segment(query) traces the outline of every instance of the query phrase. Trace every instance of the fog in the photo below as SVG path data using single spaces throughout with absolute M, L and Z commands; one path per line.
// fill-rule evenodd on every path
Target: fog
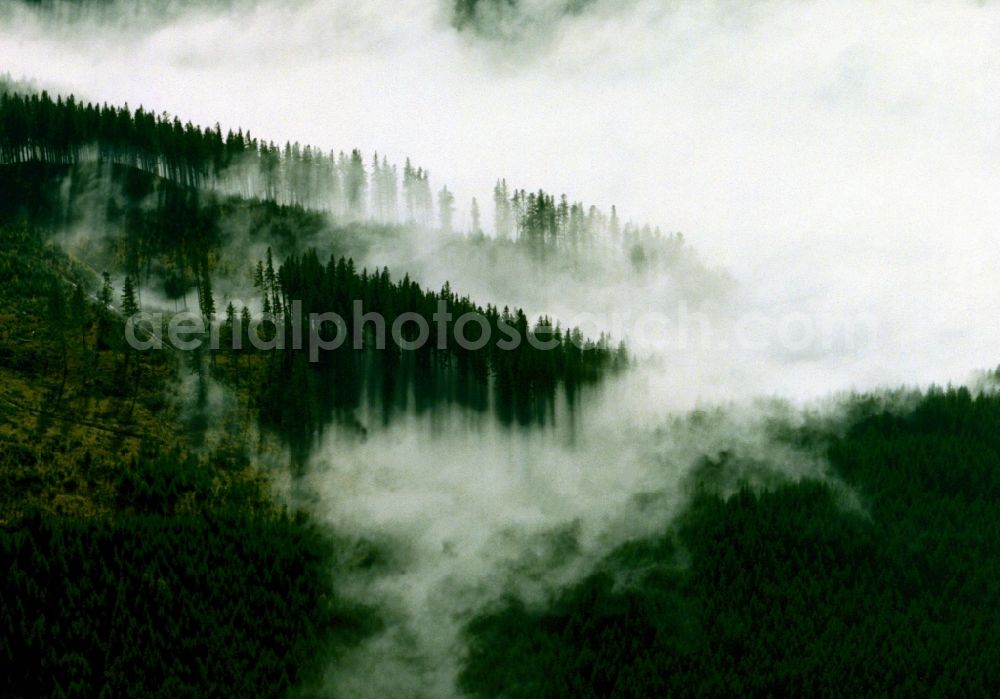
M 999 9 L 994 3 L 737 3 L 594 2 L 574 16 L 559 19 L 540 2 L 522 4 L 529 19 L 492 37 L 451 27 L 448 5 L 427 0 L 398 2 L 248 3 L 179 12 L 171 22 L 124 21 L 112 27 L 84 20 L 58 25 L 8 2 L 0 29 L 0 65 L 10 72 L 97 99 L 171 111 L 199 123 L 248 128 L 265 137 L 386 153 L 397 162 L 408 156 L 430 168 L 435 188 L 447 182 L 465 211 L 473 194 L 485 204 L 498 176 L 526 189 L 544 188 L 608 208 L 613 202 L 626 217 L 683 232 L 709 262 L 726 267 L 761 304 L 792 304 L 803 313 L 877 314 L 879 348 L 860 357 L 831 356 L 828 367 L 817 367 L 815 355 L 792 363 L 796 382 L 813 396 L 831 388 L 903 381 L 961 380 L 971 368 L 992 365 L 1000 332 L 994 321 L 999 247 L 995 243 L 1000 140 L 994 118 L 1000 106 Z
M 843 507 L 860 512 L 854 493 L 828 475 L 824 460 L 774 439 L 773 425 L 799 425 L 805 416 L 785 403 L 768 401 L 714 408 L 685 418 L 671 418 L 669 407 L 657 404 L 663 388 L 656 385 L 658 373 L 636 371 L 585 397 L 587 408 L 575 421 L 563 420 L 547 430 L 510 430 L 489 422 L 470 425 L 462 414 L 404 420 L 361 440 L 346 431 L 331 430 L 305 478 L 282 484 L 287 496 L 344 535 L 390 543 L 391 557 L 382 565 L 338 581 L 339 592 L 379 607 L 387 622 L 386 629 L 339 659 L 329 670 L 328 683 L 337 696 L 454 696 L 454 679 L 464 653 L 461 624 L 505 595 L 515 594 L 533 605 L 543 604 L 550 592 L 585 575 L 599 559 L 624 542 L 661 532 L 690 496 L 689 473 L 704 459 L 730 458 L 740 464 L 715 486 L 727 495 L 742 481 L 762 487 L 785 479 L 811 478 L 830 483 L 843 495 Z M 822 414 L 833 420 L 832 406 L 825 406 Z
M 822 461 L 771 439 L 769 421 L 799 421 L 825 394 L 890 385 L 958 381 L 997 364 L 1000 196 L 1000 6 L 991 2 L 727 2 L 595 0 L 565 14 L 566 3 L 532 0 L 498 17 L 487 13 L 458 31 L 446 3 L 432 0 L 259 2 L 175 6 L 167 19 L 138 14 L 114 23 L 86 15 L 66 23 L 9 2 L 0 11 L 0 70 L 95 100 L 170 111 L 197 123 L 248 128 L 257 136 L 381 154 L 429 167 L 435 191 L 445 184 L 457 194 L 460 225 L 475 195 L 489 224 L 492 185 L 501 176 L 516 187 L 560 193 L 684 235 L 693 251 L 686 268 L 643 278 L 610 261 L 591 277 L 549 276 L 513 256 L 497 260 L 443 244 L 426 231 L 409 232 L 403 244 L 375 246 L 362 258 L 435 287 L 447 281 L 480 303 L 516 304 L 581 325 L 591 337 L 605 329 L 642 350 L 639 367 L 588 398 L 585 412 L 550 429 L 525 432 L 478 423 L 471 430 L 462 415 L 399 422 L 362 440 L 331 427 L 303 481 L 279 483 L 286 496 L 349 536 L 390 540 L 396 557 L 383 568 L 341 583 L 356 598 L 380 603 L 390 623 L 386 631 L 331 668 L 329 682 L 347 696 L 449 696 L 460 656 L 459 627 L 469 614 L 507 590 L 538 600 L 553 586 L 578 576 L 616 544 L 661 528 L 685 502 L 684 478 L 700 459 L 727 451 L 789 477 L 828 478 Z M 645 312 L 670 320 L 670 329 L 635 322 Z M 695 408 L 709 409 L 708 420 L 673 418 Z M 693 320 L 685 337 L 678 330 L 681 315 Z M 836 416 L 836 403 L 822 403 L 821 413 Z

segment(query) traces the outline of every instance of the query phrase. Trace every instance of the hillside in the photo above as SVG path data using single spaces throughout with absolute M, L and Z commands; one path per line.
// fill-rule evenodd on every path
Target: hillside
M 997 186 L 1000 5 L 985 3 L 677 3 L 574 0 L 424 0 L 348 3 L 307 0 L 16 0 L 0 5 L 0 66 L 0 117 L 0 630 L 0 697 L 280 697 L 450 699 L 1000 695 L 1000 370 L 997 365 Z

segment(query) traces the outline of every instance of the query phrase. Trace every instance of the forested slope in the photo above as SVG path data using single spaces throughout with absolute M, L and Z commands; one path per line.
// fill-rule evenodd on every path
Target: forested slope
M 323 429 L 348 424 L 359 441 L 401 416 L 453 410 L 498 421 L 506 435 L 551 424 L 561 407 L 586 408 L 587 390 L 628 367 L 627 350 L 599 331 L 594 338 L 500 300 L 425 283 L 402 269 L 361 263 L 375 247 L 410 249 L 430 232 L 452 256 L 494 267 L 525 263 L 520 285 L 552 286 L 583 278 L 600 290 L 601 275 L 672 275 L 687 264 L 702 287 L 707 275 L 691 260 L 682 237 L 623 223 L 617 213 L 497 182 L 493 194 L 494 236 L 486 236 L 475 201 L 461 223 L 447 187 L 433 196 L 427 171 L 407 162 L 401 172 L 385 159 L 268 142 L 145 112 L 9 90 L 0 95 L 0 620 L 0 694 L 15 696 L 275 696 L 318 688 L 323 664 L 380 627 L 381 617 L 340 597 L 337 578 L 384 565 L 383 552 L 367 540 L 347 539 L 275 504 L 268 477 L 299 477 Z M 687 480 L 689 501 L 681 516 L 658 536 L 622 545 L 579 583 L 554 592 L 545 606 L 503 597 L 467 624 L 461 688 L 481 697 L 847 694 L 993 695 L 1000 691 L 1000 587 L 1000 396 L 936 389 L 896 402 L 877 396 L 851 398 L 845 417 L 780 431 L 773 436 L 827 457 L 830 481 L 770 479 L 729 492 L 717 486 L 746 477 L 745 465 L 725 455 L 702 463 Z M 451 336 L 462 313 L 484 318 L 465 327 L 467 343 L 409 349 L 378 341 L 377 329 L 313 358 L 307 346 L 257 346 L 292 332 L 311 313 L 335 313 L 352 330 L 361 315 L 354 302 L 383 317 L 387 329 L 409 314 L 437 329 L 436 312 L 448 311 L 444 333 Z M 166 310 L 163 324 L 184 308 L 221 332 L 221 347 L 137 352 L 124 343 L 125 319 L 140 310 Z M 524 340 L 511 349 L 500 346 L 509 329 Z M 321 340 L 333 341 L 333 322 L 317 327 Z M 473 19 L 478 3 L 460 3 Z
M 303 458 L 313 434 L 338 416 L 357 423 L 354 410 L 374 391 L 387 411 L 406 408 L 415 383 L 422 406 L 446 401 L 483 411 L 488 382 L 498 382 L 508 421 L 531 419 L 531 405 L 546 403 L 557 384 L 573 388 L 612 370 L 622 356 L 602 338 L 589 343 L 568 330 L 551 357 L 526 345 L 504 356 L 493 345 L 468 352 L 379 350 L 367 336 L 363 345 L 314 366 L 296 349 L 175 351 L 136 352 L 124 340 L 125 319 L 139 309 L 188 306 L 206 321 L 232 331 L 237 307 L 217 308 L 214 287 L 240 288 L 239 318 L 272 314 L 261 335 L 277 332 L 291 320 L 292 300 L 305 301 L 305 310 L 354 311 L 345 300 L 356 297 L 390 321 L 409 311 L 428 318 L 441 300 L 455 313 L 478 310 L 496 325 L 501 318 L 525 334 L 532 332 L 524 312 L 481 306 L 445 287 L 439 294 L 384 269 L 368 272 L 343 255 L 321 265 L 313 244 L 324 239 L 327 253 L 367 244 L 392 227 L 371 221 L 339 221 L 299 204 L 243 197 L 206 186 L 189 159 L 147 156 L 150 150 L 129 150 L 136 137 L 128 123 L 100 122 L 114 112 L 97 110 L 97 132 L 75 141 L 76 123 L 47 130 L 49 142 L 30 135 L 11 156 L 11 113 L 3 116 L 6 162 L 0 166 L 0 295 L 3 317 L 0 344 L 0 620 L 10 632 L 0 644 L 4 696 L 277 696 L 318 687 L 330 658 L 379 627 L 379 615 L 339 598 L 337 576 L 380 565 L 381 552 L 364 540 L 344 539 L 277 505 L 269 490 L 267 468 L 284 469 L 288 445 Z M 230 254 L 239 240 L 267 253 L 259 262 Z M 373 387 L 351 393 L 369 374 L 391 388 L 380 398 Z M 22 123 L 32 128 L 73 111 L 31 114 Z M 273 265 L 271 247 L 282 255 Z
M 242 697 L 283 696 L 292 689 L 305 689 L 320 681 L 326 660 L 345 644 L 375 628 L 371 613 L 344 604 L 333 597 L 333 543 L 306 523 L 283 514 L 255 513 L 238 504 L 203 513 L 170 515 L 122 512 L 109 519 L 64 520 L 36 513 L 21 522 L 17 530 L 0 530 L 0 621 L 6 631 L 0 643 L 0 663 L 5 668 L 0 684 L 3 696 Z
M 245 340 L 241 352 L 214 351 L 210 366 L 203 365 L 204 352 L 190 358 L 200 377 L 213 373 L 246 396 L 263 419 L 304 454 L 313 435 L 333 418 L 356 425 L 364 401 L 387 422 L 395 411 L 452 404 L 495 413 L 505 424 L 543 422 L 551 418 L 557 388 L 565 389 L 571 404 L 578 388 L 624 366 L 625 351 L 603 336 L 589 341 L 573 328 L 556 329 L 548 318 L 530 322 L 523 310 L 476 302 L 445 287 L 439 292 L 423 289 L 403 272 L 393 280 L 388 269 L 357 269 L 353 260 L 375 245 L 404 240 L 403 219 L 414 225 L 431 225 L 426 173 L 406 165 L 398 201 L 395 169 L 374 159 L 370 173 L 356 151 L 348 158 L 320 155 L 290 144 L 283 151 L 240 132 L 227 134 L 135 110 L 78 103 L 73 99 L 10 92 L 0 97 L 0 222 L 56 240 L 96 270 L 110 270 L 114 287 L 105 294 L 112 301 L 129 286 L 129 310 L 154 310 L 142 296 L 171 300 L 175 311 L 192 304 L 208 325 L 224 321 L 228 338 L 239 321 L 245 330 L 264 313 L 276 316 L 263 332 L 278 335 L 293 321 L 291 301 L 304 301 L 303 314 L 336 311 L 353 328 L 354 300 L 363 301 L 364 312 L 381 314 L 389 326 L 399 317 L 415 313 L 430 323 L 440 300 L 456 318 L 467 311 L 483 315 L 494 339 L 485 347 L 466 352 L 452 341 L 446 349 L 428 345 L 417 351 L 401 350 L 392 342 L 380 350 L 372 337 L 311 363 L 307 352 L 281 351 L 262 354 Z M 582 205 L 555 204 L 549 195 L 508 194 L 500 182 L 499 215 L 508 229 L 518 222 L 517 244 L 540 259 L 567 244 L 561 239 L 573 231 L 574 247 L 598 232 L 592 226 L 618 227 L 592 208 L 585 217 Z M 497 351 L 500 324 L 515 328 L 520 338 L 537 335 L 556 342 L 554 351 L 537 351 L 525 341 L 509 351 Z M 267 280 L 246 254 L 267 254 Z M 222 180 L 239 182 L 234 195 Z
M 106 164 L 130 166 L 183 185 L 220 193 L 322 210 L 339 222 L 360 221 L 376 224 L 405 224 L 449 234 L 460 232 L 480 237 L 486 227 L 474 196 L 460 221 L 455 196 L 445 185 L 437 193 L 431 188 L 429 171 L 406 160 L 402 167 L 389 163 L 384 155 L 365 156 L 358 150 L 334 152 L 298 143 L 275 144 L 239 130 L 223 134 L 219 126 L 201 127 L 168 115 L 157 115 L 144 110 L 80 102 L 74 96 L 52 98 L 48 93 L 0 83 L 0 164 L 42 163 L 52 165 Z M 543 259 L 557 256 L 574 258 L 597 249 L 617 252 L 641 265 L 674 262 L 683 248 L 683 237 L 621 220 L 614 206 L 609 213 L 541 190 L 531 192 L 511 186 L 501 178 L 492 191 L 493 229 L 497 240 L 521 243 L 531 256 Z
M 884 696 L 991 696 L 1000 689 L 1000 586 L 1000 395 L 971 395 L 967 389 L 947 389 L 918 396 L 914 408 L 885 408 L 878 397 L 855 397 L 845 432 L 838 425 L 809 428 L 787 438 L 816 445 L 827 454 L 834 473 L 861 496 L 860 511 L 829 486 L 813 481 L 791 482 L 764 491 L 745 487 L 730 496 L 713 491 L 705 468 L 691 480 L 692 499 L 682 517 L 659 537 L 630 543 L 609 556 L 594 574 L 578 584 L 555 593 L 548 605 L 535 609 L 514 598 L 479 616 L 466 628 L 470 647 L 461 681 L 467 692 L 480 697 L 611 697 L 765 695 Z M 738 478 L 740 464 L 725 465 Z
M 0 695 L 13 697 L 126 696 L 284 696 L 291 689 L 305 690 L 321 681 L 326 659 L 377 627 L 379 618 L 370 611 L 341 601 L 336 592 L 336 574 L 376 560 L 365 542 L 336 542 L 331 533 L 275 505 L 260 466 L 249 462 L 232 424 L 202 422 L 176 394 L 183 360 L 172 354 L 135 357 L 123 349 L 120 315 L 85 291 L 89 271 L 43 241 L 37 230 L 0 227 L 0 290 L 4 310 L 0 347 L 0 538 Z

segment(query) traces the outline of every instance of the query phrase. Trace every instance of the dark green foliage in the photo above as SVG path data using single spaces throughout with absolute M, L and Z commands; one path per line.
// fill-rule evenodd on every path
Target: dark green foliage
M 219 496 L 212 493 L 213 470 L 193 457 L 181 458 L 176 456 L 160 457 L 151 456 L 133 460 L 129 465 L 122 468 L 117 480 L 116 489 L 119 509 L 132 509 L 137 512 L 149 514 L 174 514 L 183 503 L 190 509 L 194 505 L 202 506 Z M 246 504 L 254 505 L 251 498 Z
M 532 328 L 523 311 L 476 306 L 468 297 L 459 297 L 447 285 L 439 292 L 426 291 L 407 277 L 395 282 L 387 271 L 358 271 L 351 260 L 331 257 L 324 266 L 312 251 L 289 259 L 275 273 L 270 257 L 257 266 L 256 281 L 265 309 L 278 314 L 282 328 L 269 327 L 260 337 L 268 341 L 278 329 L 284 330 L 284 352 L 268 353 L 260 400 L 261 417 L 299 444 L 333 417 L 356 421 L 355 410 L 366 401 L 378 406 L 387 422 L 395 411 L 411 407 L 419 412 L 443 405 L 458 405 L 480 411 L 493 408 L 503 423 L 544 423 L 552 417 L 557 390 L 563 390 L 572 404 L 579 389 L 626 365 L 625 348 L 613 348 L 603 334 L 597 341 L 584 340 L 579 330 L 564 331 L 543 318 Z M 343 320 L 341 346 L 317 351 L 317 361 L 309 361 L 309 315 L 333 312 Z M 405 314 L 415 314 L 425 321 L 430 335 L 417 349 L 402 348 L 392 337 L 393 324 Z M 484 329 L 475 320 L 464 325 L 465 348 L 455 338 L 455 324 L 464 314 L 475 314 L 489 325 L 489 340 L 478 348 Z M 317 330 L 324 341 L 331 342 L 338 334 L 334 321 L 328 320 Z M 359 301 L 364 314 L 379 314 L 384 320 L 384 334 L 355 311 Z M 419 339 L 414 321 L 407 321 L 400 332 L 405 343 Z M 295 324 L 302 339 L 301 349 L 294 348 Z M 301 317 L 293 317 L 293 301 L 301 302 Z M 450 318 L 437 316 L 441 302 Z M 445 344 L 439 344 L 440 332 L 444 332 Z M 356 324 L 365 331 L 356 335 Z
M 8 226 L 0 225 L 0 305 L 4 312 L 13 311 L 23 312 L 30 311 L 45 315 L 52 311 L 54 302 L 62 314 L 69 313 L 64 298 L 57 301 L 53 287 L 66 281 L 77 282 L 83 275 L 83 271 L 71 261 L 57 248 L 45 245 L 41 234 L 35 229 L 26 225 Z
M 131 218 L 144 219 L 152 202 L 172 213 L 156 224 L 146 226 L 156 240 L 175 236 L 205 238 L 199 231 L 212 223 L 194 219 L 194 212 L 219 206 L 206 197 L 208 192 L 326 211 L 342 222 L 359 221 L 383 225 L 414 223 L 428 229 L 435 226 L 435 204 L 427 170 L 406 161 L 401 171 L 376 154 L 367 168 L 360 151 L 325 153 L 314 147 L 286 143 L 283 148 L 240 131 L 223 135 L 219 127 L 205 128 L 138 109 L 80 103 L 73 96 L 52 98 L 46 93 L 8 91 L 0 81 L 0 165 L 17 165 L 22 176 L 0 186 L 0 217 L 14 210 L 35 220 L 45 218 L 57 223 L 88 181 L 71 183 L 68 202 L 57 197 L 60 187 L 44 180 L 54 172 L 61 178 L 66 173 L 55 166 L 111 168 L 124 183 L 125 206 L 115 206 L 131 232 L 144 228 Z M 510 190 L 502 179 L 494 189 L 496 235 L 501 240 L 516 239 L 537 255 L 578 253 L 603 237 L 629 251 L 638 266 L 650 258 L 674 258 L 683 240 L 679 234 L 664 235 L 648 226 L 621 225 L 613 206 L 609 216 L 597 208 L 539 191 Z M 446 186 L 439 194 L 437 217 L 441 230 L 451 233 L 455 199 Z M 165 179 L 182 188 L 167 191 L 147 175 Z M 471 234 L 481 234 L 475 215 Z M 179 218 L 173 213 L 176 208 L 186 209 Z M 165 201 L 170 195 L 182 201 Z M 301 241 L 306 232 L 296 231 Z
M 106 311 L 111 308 L 113 301 L 113 287 L 109 272 L 103 272 L 101 288 L 98 295 L 98 300 L 101 311 Z
M 0 164 L 43 163 L 47 165 L 93 163 L 124 165 L 161 176 L 181 185 L 216 189 L 246 197 L 259 197 L 288 204 L 327 209 L 339 216 L 351 219 L 372 219 L 379 222 L 395 222 L 397 209 L 396 168 L 383 160 L 374 170 L 370 181 L 359 151 L 325 153 L 310 146 L 287 143 L 283 147 L 253 138 L 241 130 L 223 135 L 219 127 L 203 128 L 142 110 L 77 102 L 73 96 L 52 98 L 46 93 L 22 94 L 0 90 Z M 421 168 L 411 168 L 408 162 L 403 181 L 410 204 L 410 217 L 428 223 L 433 214 L 429 188 L 424 196 L 428 174 Z M 409 192 L 414 185 L 421 191 Z M 369 198 L 375 206 L 369 211 Z
M 476 618 L 467 628 L 471 648 L 460 680 L 467 692 L 484 697 L 564 697 L 900 695 L 992 696 L 1000 686 L 1000 507 L 1000 395 L 974 397 L 965 389 L 929 392 L 909 413 L 886 412 L 870 401 L 858 400 L 847 435 L 823 437 L 833 466 L 864 499 L 866 512 L 848 509 L 830 487 L 813 482 L 789 483 L 759 494 L 744 488 L 729 498 L 697 494 L 680 521 L 660 538 L 631 543 L 611 555 L 594 575 L 558 594 L 546 608 L 533 610 L 514 600 Z
M 199 515 L 124 515 L 111 521 L 61 521 L 38 515 L 26 519 L 16 531 L 0 531 L 0 666 L 0 696 L 277 697 L 314 679 L 335 646 L 360 637 L 372 624 L 361 611 L 344 606 L 332 594 L 330 542 L 300 519 L 233 508 Z
M 121 311 L 122 315 L 125 319 L 129 319 L 139 312 L 139 308 L 134 285 L 130 276 L 126 274 L 123 287 L 121 303 Z
M 344 547 L 302 516 L 277 511 L 261 480 L 249 469 L 242 448 L 206 460 L 184 449 L 186 435 L 180 424 L 168 438 L 182 455 L 158 455 L 161 439 L 147 413 L 143 422 L 119 422 L 113 412 L 85 410 L 96 396 L 83 382 L 114 377 L 100 351 L 89 347 L 88 317 L 96 319 L 95 339 L 121 335 L 121 318 L 109 306 L 115 295 L 109 276 L 90 307 L 90 294 L 74 281 L 80 271 L 59 249 L 44 245 L 36 230 L 23 226 L 0 229 L 0 292 L 4 301 L 0 366 L 4 373 L 0 487 L 3 523 L 0 534 L 0 697 L 278 697 L 319 688 L 323 669 L 339 651 L 373 631 L 379 622 L 370 611 L 345 603 L 336 595 L 337 552 Z M 81 338 L 72 367 L 77 395 L 65 412 L 54 411 L 63 389 L 40 405 L 53 414 L 35 414 L 25 392 L 16 390 L 24 379 L 39 387 L 66 370 L 67 340 Z M 156 353 L 132 361 L 147 368 L 168 358 Z M 138 431 L 144 432 L 135 457 L 129 443 Z M 54 440 L 42 425 L 55 419 Z M 125 288 L 123 306 L 130 306 L 133 289 Z M 57 353 L 64 355 L 62 368 L 52 361 Z
M 49 236 L 62 231 L 82 229 L 91 231 L 84 250 L 95 262 L 131 276 L 137 291 L 156 284 L 168 298 L 179 298 L 194 288 L 201 303 L 209 301 L 205 287 L 213 283 L 208 274 L 242 277 L 246 261 L 224 253 L 237 231 L 241 238 L 240 253 L 247 241 L 270 244 L 283 255 L 296 252 L 319 238 L 334 250 L 362 252 L 387 234 L 388 227 L 358 223 L 332 224 L 325 215 L 296 205 L 279 205 L 274 202 L 225 196 L 181 185 L 134 168 L 115 165 L 96 171 L 92 165 L 53 165 L 32 162 L 0 167 L 0 225 L 15 229 L 26 227 Z
M 112 262 L 131 278 L 135 293 L 155 271 L 168 291 L 178 295 L 197 285 L 199 270 L 209 254 L 221 245 L 220 216 L 225 209 L 222 198 L 180 186 L 133 168 L 112 165 L 105 171 L 94 171 L 93 166 L 56 165 L 29 162 L 0 167 L 0 225 L 17 226 L 25 224 L 48 235 L 69 229 L 82 228 L 95 231 L 89 237 L 86 248 L 102 260 Z M 96 200 L 100 205 L 95 207 L 95 188 L 100 190 Z
M 331 228 L 321 215 L 299 207 L 216 195 L 159 178 L 137 169 L 116 165 L 109 169 L 110 190 L 100 230 L 105 231 L 104 248 L 123 264 L 126 282 L 120 296 L 125 316 L 138 308 L 142 286 L 160 285 L 167 296 L 181 300 L 194 287 L 204 316 L 216 315 L 212 275 L 246 275 L 246 266 L 226 257 L 227 231 L 244 231 L 249 241 L 274 241 L 275 249 L 289 257 L 280 273 L 270 264 L 267 278 L 262 264 L 257 281 L 264 311 L 277 311 L 287 324 L 290 314 L 282 308 L 291 298 L 304 301 L 303 313 L 336 311 L 353 330 L 353 300 L 362 300 L 365 311 L 382 313 L 388 328 L 402 313 L 413 312 L 430 321 L 441 299 L 456 319 L 465 312 L 478 311 L 488 320 L 493 340 L 484 350 L 467 351 L 450 341 L 448 351 L 436 350 L 436 333 L 420 352 L 399 351 L 391 341 L 385 350 L 373 351 L 369 341 L 359 353 L 349 343 L 340 351 L 323 353 L 322 361 L 302 368 L 292 351 L 269 353 L 264 367 L 255 366 L 249 375 L 262 389 L 253 394 L 264 421 L 303 446 L 332 416 L 356 424 L 356 408 L 369 403 L 388 421 L 396 411 L 410 407 L 419 411 L 448 403 L 484 411 L 493 407 L 503 423 L 545 422 L 552 416 L 558 389 L 564 390 L 571 408 L 576 404 L 579 389 L 625 363 L 623 348 L 611 349 L 605 336 L 589 342 L 574 330 L 532 328 L 522 311 L 479 306 L 445 288 L 439 294 L 425 291 L 408 278 L 393 282 L 385 269 L 374 273 L 358 272 L 345 258 L 321 266 L 315 253 L 295 254 L 305 241 L 323 237 L 331 247 L 362 249 L 380 236 L 377 225 L 358 232 L 353 224 Z M 82 224 L 73 204 L 90 188 L 86 168 L 28 162 L 1 168 L 0 221 L 28 220 L 33 226 L 49 231 Z M 107 311 L 98 314 L 98 343 L 101 347 L 122 348 Z M 249 388 L 246 361 L 221 366 L 220 371 Z M 513 328 L 522 341 L 515 351 L 497 350 L 497 341 L 507 337 L 500 324 Z M 523 340 L 531 335 L 543 340 L 551 333 L 556 341 L 555 350 L 536 350 Z M 107 283 L 97 292 L 101 308 L 107 308 L 116 295 Z M 406 166 L 404 182 L 426 182 L 426 172 Z M 475 322 L 465 325 L 466 338 L 476 341 L 480 328 Z M 419 200 L 419 186 L 405 189 Z M 68 204 L 54 193 L 67 191 Z M 454 319 L 445 328 L 450 338 Z M 245 341 L 244 353 L 253 350 Z

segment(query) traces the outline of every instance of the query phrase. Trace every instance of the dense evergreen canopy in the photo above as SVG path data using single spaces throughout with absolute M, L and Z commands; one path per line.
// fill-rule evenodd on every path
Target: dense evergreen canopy
M 5 631 L 0 641 L 0 695 L 30 697 L 133 696 L 174 698 L 183 696 L 276 697 L 320 679 L 326 654 L 373 628 L 374 618 L 337 600 L 332 594 L 332 544 L 303 521 L 276 514 L 256 514 L 242 505 L 203 514 L 124 514 L 111 520 L 72 521 L 36 515 L 23 520 L 16 530 L 0 530 L 0 621 Z
M 759 492 L 746 487 L 731 496 L 704 488 L 695 474 L 693 499 L 681 519 L 660 537 L 632 542 L 615 552 L 588 579 L 555 594 L 549 605 L 535 610 L 514 598 L 468 625 L 470 650 L 461 680 L 466 691 L 481 697 L 610 697 L 764 695 L 784 696 L 993 695 L 1000 684 L 1000 586 L 1000 508 L 1000 397 L 959 390 L 931 391 L 911 410 L 883 409 L 876 397 L 856 399 L 846 433 L 811 427 L 788 438 L 823 446 L 837 475 L 860 494 L 863 512 L 849 505 L 831 486 L 807 480 Z
M 279 202 L 328 209 L 342 218 L 395 222 L 405 220 L 430 225 L 433 214 L 428 172 L 407 162 L 402 170 L 402 197 L 400 201 L 397 167 L 375 154 L 368 169 L 359 150 L 335 153 L 291 142 L 281 146 L 255 138 L 241 130 L 223 134 L 219 126 L 202 128 L 168 115 L 158 115 L 142 110 L 78 102 L 73 96 L 52 98 L 46 92 L 23 94 L 4 91 L 0 96 L 0 164 L 35 162 L 54 164 L 101 162 L 132 166 L 188 186 L 216 189 L 246 197 L 259 197 Z
M 257 338 L 269 341 L 280 328 L 285 351 L 260 353 L 259 362 L 265 362 L 260 400 L 262 418 L 302 442 L 335 416 L 354 423 L 358 407 L 367 402 L 378 409 L 386 423 L 394 412 L 410 408 L 421 411 L 452 404 L 479 411 L 492 408 L 503 423 L 543 423 L 551 419 L 560 387 L 571 407 L 580 388 L 626 366 L 628 359 L 624 345 L 613 348 L 605 336 L 588 341 L 578 329 L 563 330 L 546 317 L 531 325 L 523 311 L 479 306 L 467 297 L 461 297 L 446 284 L 439 292 L 427 291 L 407 277 L 395 282 L 387 271 L 358 271 L 350 259 L 330 257 L 324 265 L 312 251 L 288 259 L 275 271 L 270 257 L 258 266 L 257 281 L 264 309 L 278 315 L 279 328 L 272 326 Z M 240 381 L 243 366 L 240 355 L 255 348 L 248 335 L 251 329 L 234 306 L 228 310 L 223 330 L 224 347 L 231 348 L 234 333 L 245 335 L 240 352 L 230 352 L 232 381 Z M 310 352 L 309 333 L 313 332 L 331 348 Z M 336 315 L 312 329 L 309 318 L 328 313 Z M 422 338 L 417 318 L 424 322 L 426 333 Z M 294 345 L 296 331 L 303 340 L 297 349 Z

